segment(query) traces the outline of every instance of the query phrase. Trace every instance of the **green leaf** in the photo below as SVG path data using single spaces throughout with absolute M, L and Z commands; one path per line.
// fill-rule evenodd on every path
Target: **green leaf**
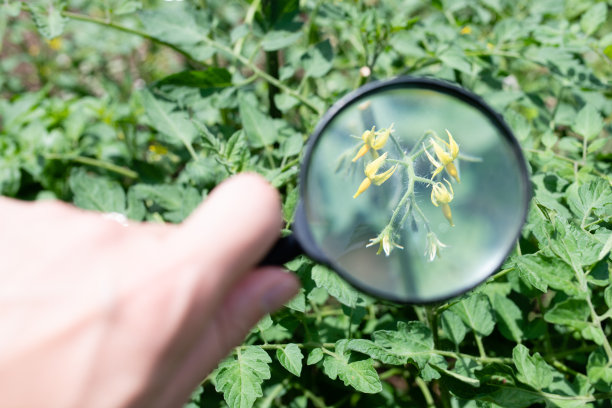
M 590 35 L 596 32 L 599 27 L 606 21 L 607 15 L 607 8 L 605 2 L 598 2 L 590 7 L 587 12 L 583 14 L 580 20 L 580 25 L 585 34 Z
M 597 389 L 603 392 L 609 392 L 612 387 L 612 366 L 608 363 L 608 358 L 602 348 L 594 351 L 590 354 L 587 365 L 587 375 L 590 382 Z
M 193 187 L 186 187 L 179 185 L 173 185 L 163 184 L 159 185 L 137 184 L 130 189 L 130 193 L 134 195 L 131 199 L 133 203 L 137 199 L 146 203 L 150 207 L 162 207 L 156 209 L 161 212 L 161 209 L 166 210 L 162 213 L 165 220 L 175 223 L 181 222 L 190 215 L 193 210 L 199 205 L 202 200 L 202 195 Z
M 467 332 L 467 330 L 460 317 L 451 310 L 447 310 L 442 313 L 441 318 L 441 323 L 442 329 L 446 337 L 450 339 L 454 344 L 459 345 L 463 340 Z
M 410 361 L 417 365 L 420 370 L 424 369 L 427 363 L 432 357 L 432 351 L 434 347 L 432 334 L 428 327 L 419 322 L 400 322 L 397 323 L 397 331 L 389 330 L 376 331 L 372 335 L 374 342 L 362 339 L 351 340 L 348 344 L 348 348 L 352 350 L 361 352 L 386 364 L 390 364 L 394 365 L 405 364 Z
M 521 342 L 523 338 L 523 331 L 521 328 L 525 322 L 520 308 L 508 297 L 496 293 L 488 297 L 494 310 L 499 330 L 507 337 L 517 342 Z
M 180 5 L 173 5 L 157 10 L 146 10 L 139 12 L 140 19 L 144 26 L 147 33 L 153 37 L 168 43 L 180 46 L 185 45 L 194 45 L 200 43 L 207 34 L 209 30 L 206 24 L 202 24 L 202 19 L 197 19 L 200 13 L 191 7 Z
M 603 128 L 603 118 L 595 107 L 591 104 L 586 104 L 578 113 L 575 119 L 572 127 L 574 131 L 589 140 L 591 140 L 598 136 Z
M 73 201 L 76 206 L 84 209 L 105 212 L 112 212 L 125 214 L 126 210 L 126 196 L 124 191 L 119 183 L 106 177 L 88 174 L 84 169 L 77 169 L 71 173 L 69 180 L 69 185 L 73 193 Z
M 298 377 L 301 375 L 303 354 L 299 348 L 296 344 L 291 343 L 286 345 L 284 349 L 277 349 L 276 356 L 281 365 L 290 372 Z
M 287 307 L 291 309 L 295 310 L 299 312 L 304 313 L 306 308 L 306 303 L 305 292 L 304 288 L 300 288 L 300 290 L 298 294 L 285 305 Z
M 240 97 L 239 102 L 239 110 L 243 128 L 250 146 L 254 148 L 259 148 L 269 146 L 276 142 L 278 138 L 276 127 L 271 118 L 261 112 L 251 101 L 244 97 Z
M 583 266 L 591 265 L 599 260 L 599 253 L 603 245 L 595 238 L 590 234 L 578 228 L 557 216 L 554 221 L 554 230 L 548 242 L 551 250 L 576 271 L 580 271 Z
M 588 318 L 590 314 L 589 308 L 587 303 L 585 300 L 577 299 L 568 299 L 559 303 L 558 303 L 545 313 L 544 318 L 547 322 L 555 324 L 565 325 L 579 330 L 583 329 L 589 325 Z
M 572 296 L 584 297 L 584 293 L 580 289 L 576 280 L 574 272 L 569 265 L 555 257 L 547 257 L 540 253 L 536 253 L 515 257 L 513 259 L 518 270 L 520 277 L 530 284 L 545 293 L 549 286 L 556 290 L 560 290 Z
M 272 327 L 273 323 L 274 323 L 270 315 L 266 314 L 263 318 L 259 320 L 255 327 L 256 330 L 262 333 L 266 330 Z
M 18 164 L 16 160 L 8 160 L 0 156 L 0 195 L 12 196 L 17 193 L 21 184 L 21 172 Z
M 317 287 L 326 289 L 329 294 L 335 297 L 338 301 L 347 306 L 354 307 L 357 303 L 360 294 L 336 273 L 327 267 L 320 265 L 315 265 L 312 269 L 312 277 Z
M 584 184 L 572 183 L 568 188 L 566 193 L 567 201 L 572 212 L 581 219 L 581 225 L 583 226 L 589 222 L 594 221 L 591 214 L 600 219 L 610 219 L 612 212 L 612 189 L 609 183 L 602 179 L 598 179 Z
M 343 381 L 345 385 L 353 387 L 357 391 L 365 393 L 377 393 L 383 390 L 378 374 L 374 368 L 372 359 L 368 359 L 349 363 L 350 353 L 346 349 L 347 340 L 339 340 L 336 344 L 335 352 L 331 355 L 326 355 L 323 364 L 324 373 L 333 380 L 337 378 Z
M 540 390 L 551 384 L 553 380 L 553 368 L 548 365 L 538 352 L 531 356 L 529 355 L 529 351 L 523 344 L 518 344 L 513 350 L 513 360 L 517 368 L 518 372 L 517 378 L 522 382 L 535 388 Z
M 329 40 L 322 41 L 315 46 L 311 48 L 309 52 L 302 57 L 302 62 L 306 75 L 310 77 L 317 78 L 321 77 L 328 73 L 332 67 L 333 51 Z
M 236 350 L 236 356 L 228 359 L 221 363 L 216 372 L 215 379 L 215 388 L 218 392 L 222 392 L 225 400 L 230 407 L 237 408 L 248 408 L 252 407 L 257 398 L 263 396 L 261 385 L 263 381 L 270 378 L 270 372 L 269 365 L 272 361 L 268 354 L 261 348 L 257 346 L 245 346 Z
M 475 332 L 483 336 L 487 336 L 493 331 L 495 324 L 494 316 L 487 296 L 481 293 L 476 293 L 468 297 L 453 305 L 450 309 L 459 316 L 465 324 Z
M 472 67 L 470 63 L 465 56 L 465 54 L 459 49 L 455 48 L 451 48 L 450 50 L 439 56 L 439 57 L 443 64 L 457 70 L 468 74 L 472 74 Z
M 66 5 L 65 1 L 49 0 L 41 0 L 27 4 L 26 5 L 32 14 L 33 19 L 36 25 L 38 30 L 45 38 L 50 39 L 60 36 L 63 32 L 66 20 L 61 14 Z
M 292 32 L 283 30 L 274 30 L 268 32 L 263 38 L 261 43 L 262 47 L 265 51 L 273 51 L 288 47 L 298 41 L 302 35 L 301 31 Z
M 324 356 L 323 352 L 321 348 L 314 348 L 309 354 L 307 360 L 307 365 L 312 365 L 317 363 L 322 360 Z
M 607 287 L 604 292 L 604 297 L 606 305 L 611 309 L 612 309 L 612 285 L 611 285 Z
M 143 90 L 141 94 L 143 104 L 150 122 L 151 126 L 155 128 L 167 136 L 169 142 L 181 142 L 194 159 L 196 159 L 196 154 L 191 144 L 197 133 L 196 129 L 186 113 L 182 111 L 177 111 L 175 105 L 157 98 L 152 93 L 147 90 Z
M 226 68 L 210 67 L 200 71 L 185 71 L 167 76 L 156 83 L 157 86 L 167 85 L 180 86 L 203 89 L 214 90 L 231 86 L 232 84 L 231 75 Z

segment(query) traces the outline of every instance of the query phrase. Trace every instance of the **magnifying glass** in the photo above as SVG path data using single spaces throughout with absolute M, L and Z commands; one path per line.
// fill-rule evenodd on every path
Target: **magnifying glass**
M 281 264 L 302 253 L 332 268 L 347 281 L 364 292 L 399 303 L 427 303 L 440 301 L 463 293 L 482 282 L 500 266 L 514 246 L 526 216 L 530 195 L 526 164 L 517 141 L 501 117 L 476 95 L 454 85 L 434 79 L 401 77 L 389 80 L 367 84 L 338 101 L 322 118 L 309 141 L 300 173 L 300 198 L 291 235 L 280 240 L 265 260 L 263 264 Z

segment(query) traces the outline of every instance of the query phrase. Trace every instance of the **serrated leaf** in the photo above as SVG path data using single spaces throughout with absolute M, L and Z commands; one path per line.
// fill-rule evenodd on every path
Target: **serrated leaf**
M 261 112 L 257 107 L 253 105 L 251 101 L 244 97 L 240 97 L 239 102 L 239 107 L 240 117 L 242 121 L 243 129 L 250 146 L 254 148 L 259 148 L 269 146 L 278 140 L 278 135 L 276 127 L 270 117 Z
M 326 289 L 329 294 L 335 297 L 338 301 L 347 306 L 352 307 L 356 305 L 359 295 L 359 293 L 346 282 L 336 273 L 327 267 L 320 265 L 316 265 L 312 268 L 311 275 L 317 287 Z
M 608 358 L 603 349 L 594 350 L 589 357 L 587 365 L 587 375 L 589 380 L 594 387 L 603 392 L 609 392 L 612 387 L 612 366 L 609 365 Z
M 578 113 L 572 126 L 574 131 L 589 140 L 591 140 L 598 136 L 603 128 L 603 118 L 596 108 L 591 104 L 586 104 Z
M 550 385 L 553 379 L 553 368 L 548 365 L 538 352 L 531 356 L 529 355 L 529 351 L 523 344 L 518 344 L 513 350 L 513 360 L 518 371 L 517 377 L 520 381 L 537 389 L 540 390 Z
M 397 331 L 387 330 L 375 331 L 372 335 L 374 341 L 359 339 L 349 341 L 347 348 L 352 350 L 361 352 L 386 364 L 398 365 L 405 364 L 410 361 L 417 365 L 420 370 L 424 369 L 428 361 L 432 358 L 433 342 L 433 337 L 428 327 L 419 322 L 397 322 Z
M 594 33 L 606 20 L 607 16 L 607 7 L 605 2 L 599 2 L 592 5 L 582 16 L 580 20 L 580 25 L 585 34 L 590 35 Z
M 190 120 L 185 112 L 177 111 L 175 105 L 157 98 L 152 93 L 147 90 L 143 90 L 141 94 L 144 106 L 151 125 L 168 137 L 168 141 L 176 143 L 178 142 L 182 143 L 193 158 L 196 158 L 196 154 L 191 144 L 197 133 L 196 128 Z
M 476 293 L 471 296 L 453 305 L 450 309 L 458 315 L 467 326 L 477 333 L 483 336 L 487 336 L 493 331 L 495 324 L 494 316 L 487 296 L 481 293 Z
M 26 4 L 31 13 L 38 30 L 45 38 L 50 39 L 60 36 L 63 32 L 66 20 L 61 13 L 65 7 L 65 1 L 49 0 L 40 0 L 27 4 Z
M 572 183 L 566 191 L 566 195 L 567 201 L 572 212 L 581 219 L 581 223 L 582 227 L 592 220 L 591 213 L 600 219 L 610 219 L 612 216 L 612 188 L 609 183 L 602 179 L 597 180 L 582 184 Z
M 587 320 L 590 314 L 589 308 L 587 303 L 585 300 L 577 299 L 568 299 L 559 303 L 558 303 L 545 313 L 544 318 L 549 323 L 564 325 L 580 330 L 582 330 L 590 324 Z
M 445 310 L 440 317 L 442 329 L 446 337 L 451 340 L 454 344 L 458 345 L 462 342 L 465 337 L 467 330 L 460 317 L 451 310 Z
M 145 10 L 138 13 L 146 32 L 153 37 L 168 43 L 176 45 L 194 45 L 200 43 L 205 35 L 208 33 L 208 27 L 195 17 L 200 13 L 190 7 L 179 5 L 172 5 L 172 7 L 167 7 L 156 10 Z
M 349 363 L 350 353 L 346 348 L 347 340 L 339 340 L 336 344 L 334 355 L 326 355 L 323 364 L 324 373 L 333 380 L 337 378 L 343 381 L 345 385 L 353 387 L 357 391 L 365 393 L 377 393 L 383 390 L 378 374 L 374 368 L 372 359 L 368 359 Z
M 270 315 L 266 314 L 263 318 L 259 320 L 255 327 L 259 332 L 263 332 L 273 326 L 273 321 Z
M 323 352 L 321 348 L 314 348 L 309 354 L 307 360 L 307 365 L 312 365 L 317 363 L 322 360 L 324 356 Z
M 295 375 L 299 377 L 301 375 L 303 354 L 299 348 L 296 344 L 291 343 L 286 345 L 283 349 L 277 349 L 276 356 L 281 365 L 290 372 Z
M 216 371 L 215 380 L 215 388 L 217 392 L 222 392 L 225 400 L 230 407 L 235 408 L 251 408 L 256 400 L 263 395 L 261 385 L 263 381 L 270 378 L 270 373 L 269 364 L 272 360 L 266 352 L 260 347 L 256 346 L 248 346 L 237 349 L 235 357 L 231 357 L 223 362 Z
M 119 183 L 106 177 L 93 175 L 89 174 L 81 168 L 72 172 L 69 179 L 69 185 L 73 193 L 73 201 L 76 206 L 84 209 L 103 212 L 112 212 L 125 214 L 126 210 L 126 196 L 124 191 Z
M 584 266 L 590 265 L 598 261 L 599 257 L 599 253 L 603 245 L 590 234 L 576 227 L 560 217 L 556 217 L 554 221 L 554 230 L 551 237 L 548 241 L 550 249 L 564 261 L 572 267 L 575 271 L 579 271 Z
M 570 295 L 584 298 L 584 294 L 580 289 L 576 280 L 575 274 L 569 265 L 555 257 L 547 257 L 540 253 L 535 253 L 512 258 L 518 270 L 520 277 L 530 284 L 545 293 L 549 286 L 556 290 L 560 290 Z

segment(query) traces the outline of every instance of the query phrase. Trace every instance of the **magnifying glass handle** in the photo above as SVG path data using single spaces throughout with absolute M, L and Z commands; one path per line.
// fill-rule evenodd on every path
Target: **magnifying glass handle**
M 277 265 L 280 266 L 300 255 L 304 253 L 302 248 L 293 234 L 279 239 L 260 263 L 259 266 Z

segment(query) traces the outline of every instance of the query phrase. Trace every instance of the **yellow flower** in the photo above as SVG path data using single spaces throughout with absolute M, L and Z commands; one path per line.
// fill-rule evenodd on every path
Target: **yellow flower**
M 454 226 L 451 210 L 449 204 L 454 198 L 454 193 L 451 185 L 448 180 L 444 179 L 447 184 L 449 189 L 442 183 L 438 182 L 433 185 L 431 195 L 431 200 L 435 207 L 441 206 L 442 211 L 445 217 L 449 222 L 451 226 Z
M 393 241 L 393 233 L 391 227 L 387 226 L 376 238 L 370 239 L 370 243 L 366 245 L 367 248 L 376 244 L 380 244 L 377 255 L 384 251 L 386 256 L 389 256 L 394 248 L 398 248 L 403 249 L 403 247 Z
M 379 186 L 389 179 L 394 172 L 397 168 L 397 164 L 382 173 L 377 174 L 377 172 L 387 159 L 388 154 L 386 151 L 384 154 L 371 162 L 367 165 L 364 172 L 366 177 L 362 182 L 359 187 L 353 198 L 355 198 L 365 191 L 373 183 Z
M 393 123 L 389 128 L 378 130 L 380 131 L 375 131 L 375 126 L 373 126 L 371 130 L 364 131 L 361 137 L 364 143 L 356 155 L 352 160 L 354 162 L 365 155 L 371 148 L 375 151 L 380 150 L 386 143 L 390 135 L 394 131 L 393 127 Z
M 431 145 L 433 148 L 438 160 L 437 160 L 428 152 L 426 148 L 424 150 L 426 155 L 431 163 L 436 167 L 432 175 L 432 179 L 443 170 L 446 169 L 447 173 L 458 181 L 460 183 L 458 172 L 454 163 L 452 162 L 458 157 L 459 151 L 459 147 L 448 130 L 446 130 L 449 138 L 449 142 L 440 139 L 445 145 L 447 149 L 443 149 L 434 139 L 431 139 Z

